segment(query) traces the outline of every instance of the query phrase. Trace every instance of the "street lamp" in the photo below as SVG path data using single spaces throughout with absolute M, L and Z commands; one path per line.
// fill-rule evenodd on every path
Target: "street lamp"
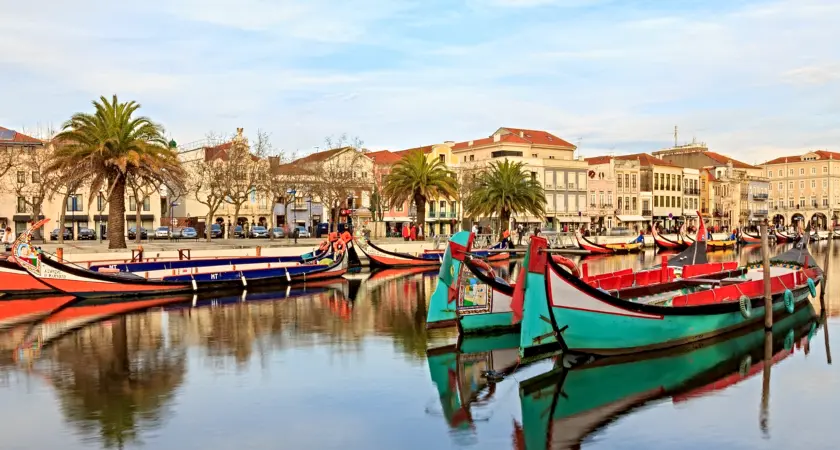
M 174 207 L 180 205 L 176 202 L 174 201 L 170 203 L 170 224 L 169 239 L 171 242 L 172 238 L 174 229 L 175 222 L 174 217 Z
M 100 245 L 103 239 L 102 234 L 102 217 L 104 209 L 104 202 L 103 191 L 104 190 L 100 189 L 98 198 L 99 222 L 98 232 L 99 240 Z
M 309 213 L 308 217 L 308 221 L 310 224 L 310 232 L 313 236 L 315 233 L 315 225 L 312 216 L 312 201 L 311 194 L 307 199 Z

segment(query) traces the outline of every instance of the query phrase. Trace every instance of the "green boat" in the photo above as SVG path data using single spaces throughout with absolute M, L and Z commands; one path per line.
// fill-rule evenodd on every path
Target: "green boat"
M 548 257 L 546 239 L 533 236 L 522 266 L 526 272 L 523 282 L 517 282 L 517 294 L 521 288 L 524 295 L 515 295 L 511 307 L 517 317 L 522 317 L 521 326 L 520 355 L 525 357 L 558 347 L 563 350 L 600 355 L 615 355 L 657 350 L 706 339 L 763 321 L 764 303 L 763 271 L 760 264 L 751 264 L 738 270 L 737 275 L 717 280 L 692 279 L 696 286 L 689 290 L 683 289 L 633 297 L 594 287 L 557 262 L 558 256 Z M 816 287 L 824 277 L 822 271 L 807 250 L 807 235 L 786 252 L 771 259 L 771 287 L 774 316 L 792 312 L 797 305 L 816 295 Z M 701 234 L 695 251 L 704 251 Z
M 426 328 L 457 327 L 462 334 L 502 334 L 518 330 L 520 325 L 513 320 L 511 303 L 514 287 L 501 278 L 496 277 L 489 265 L 471 254 L 474 235 L 467 231 L 461 231 L 452 236 L 445 250 L 438 276 L 438 282 L 431 298 L 427 314 Z
M 772 345 L 772 364 L 776 363 L 793 353 L 798 345 L 807 345 L 816 328 L 815 313 L 810 304 L 803 304 L 792 314 L 788 314 L 775 325 L 771 340 L 767 339 L 762 326 L 746 328 L 703 342 L 635 356 L 600 357 L 567 354 L 555 364 L 555 370 L 523 381 L 520 385 L 521 423 L 515 423 L 514 448 L 530 450 L 576 448 L 591 434 L 622 415 L 640 406 L 659 399 L 670 398 L 677 403 L 715 391 L 722 390 L 760 372 L 764 366 L 765 345 Z

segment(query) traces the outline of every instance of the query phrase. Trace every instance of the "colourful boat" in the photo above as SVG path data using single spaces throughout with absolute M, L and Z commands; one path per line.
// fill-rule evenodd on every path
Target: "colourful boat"
M 523 265 L 527 273 L 517 287 L 523 291 L 522 297 L 515 295 L 511 305 L 515 321 L 522 319 L 520 351 L 523 356 L 551 347 L 602 355 L 623 354 L 667 348 L 716 336 L 763 320 L 764 310 L 763 272 L 759 263 L 739 269 L 738 277 L 729 277 L 702 285 L 649 295 L 623 297 L 595 287 L 579 278 L 547 256 L 545 239 L 533 237 Z M 807 251 L 807 237 L 786 252 L 771 259 L 771 287 L 774 315 L 786 310 L 790 313 L 798 303 L 806 302 L 809 296 L 816 296 L 816 287 L 823 277 L 822 272 Z M 706 233 L 701 221 L 697 244 L 701 244 Z
M 481 333 L 505 333 L 518 329 L 518 324 L 513 323 L 511 304 L 514 287 L 487 270 L 487 263 L 479 262 L 472 250 L 474 235 L 468 231 L 460 231 L 451 237 L 444 252 L 438 276 L 438 282 L 432 295 L 427 313 L 426 328 L 441 328 L 455 326 L 464 334 Z M 474 269 L 464 263 L 469 259 Z M 475 267 L 480 264 L 485 267 L 481 271 Z
M 63 307 L 77 298 L 66 295 L 50 295 L 41 297 L 22 297 L 0 301 L 0 329 L 4 329 L 12 326 L 37 320 L 47 316 Z
M 0 280 L 3 280 L 0 284 L 0 293 L 4 298 L 16 296 L 29 296 L 49 294 L 54 292 L 52 288 L 42 283 L 30 275 L 26 270 L 22 268 L 14 261 L 14 256 L 7 259 L 0 259 Z
M 589 240 L 578 231 L 576 231 L 575 236 L 581 249 L 588 251 L 594 254 L 623 254 L 640 252 L 643 246 L 643 242 L 637 242 L 637 238 L 632 241 L 627 243 L 602 244 L 597 244 Z
M 435 267 L 439 266 L 443 260 L 445 251 L 435 250 L 426 250 L 422 253 L 413 254 L 386 250 L 378 246 L 367 240 L 364 244 L 357 242 L 356 248 L 360 250 L 369 260 L 372 267 L 394 268 L 403 267 L 416 267 L 420 266 Z M 476 250 L 474 254 L 489 261 L 496 261 L 509 260 L 511 244 L 509 238 L 506 238 L 488 249 L 484 250 Z
M 788 235 L 784 233 L 783 233 L 777 229 L 773 231 L 775 235 L 777 243 L 788 243 L 793 242 L 798 238 L 795 236 Z
M 746 328 L 697 345 L 687 345 L 668 350 L 627 357 L 590 358 L 569 354 L 559 359 L 552 371 L 520 382 L 521 423 L 515 423 L 514 448 L 533 450 L 569 448 L 579 448 L 585 439 L 631 410 L 658 400 L 685 401 L 685 394 L 700 393 L 695 390 L 727 379 L 729 384 L 716 386 L 722 389 L 746 378 L 763 359 L 766 344 L 772 345 L 773 364 L 794 351 L 796 341 L 806 343 L 815 326 L 814 313 L 810 305 L 803 305 L 799 310 L 776 323 L 771 340 L 766 341 L 763 326 Z
M 175 274 L 155 279 L 142 277 L 128 273 L 102 273 L 71 264 L 61 263 L 43 254 L 40 250 L 30 246 L 29 239 L 30 234 L 50 219 L 44 219 L 31 227 L 18 238 L 13 245 L 15 260 L 18 264 L 41 282 L 57 291 L 83 298 L 158 295 L 235 288 L 244 288 L 263 285 L 285 285 L 342 276 L 347 270 L 346 248 L 353 242 L 337 241 L 335 248 L 336 261 L 326 259 L 316 263 L 270 266 L 259 268 L 235 268 L 222 271 L 211 272 L 196 270 L 188 274 Z
M 740 233 L 739 242 L 744 245 L 761 244 L 761 239 L 760 235 L 753 235 L 747 232 L 742 230 Z
M 651 228 L 651 233 L 656 247 L 661 250 L 676 250 L 680 251 L 688 248 L 691 243 L 683 238 L 683 228 L 680 229 L 680 233 L 678 235 L 678 240 L 674 241 L 659 234 L 655 223 Z
M 720 250 L 731 249 L 735 248 L 737 243 L 737 239 L 728 239 L 724 240 L 706 240 L 706 246 L 709 251 L 716 250 Z

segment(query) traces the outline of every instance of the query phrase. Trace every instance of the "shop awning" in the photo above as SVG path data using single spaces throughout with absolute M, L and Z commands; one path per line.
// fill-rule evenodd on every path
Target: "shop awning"
M 649 219 L 645 219 L 643 216 L 637 215 L 617 215 L 618 220 L 622 222 L 644 222 L 648 220 Z

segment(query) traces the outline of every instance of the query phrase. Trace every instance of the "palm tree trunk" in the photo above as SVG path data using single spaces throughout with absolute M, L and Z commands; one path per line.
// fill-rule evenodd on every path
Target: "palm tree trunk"
M 418 240 L 425 240 L 426 232 L 425 228 L 426 216 L 426 204 L 427 198 L 419 194 L 414 194 L 414 200 L 417 214 L 416 221 L 418 228 L 421 224 L 423 227 L 423 232 L 422 237 L 420 236 L 417 237 Z
M 122 249 L 127 248 L 125 236 L 125 179 L 122 175 L 115 177 L 109 199 L 108 231 L 109 249 Z
M 505 231 L 508 231 L 509 227 L 510 216 L 511 214 L 509 210 L 503 208 L 500 213 L 500 228 L 499 232 L 500 232 L 499 240 L 501 240 L 503 235 Z

